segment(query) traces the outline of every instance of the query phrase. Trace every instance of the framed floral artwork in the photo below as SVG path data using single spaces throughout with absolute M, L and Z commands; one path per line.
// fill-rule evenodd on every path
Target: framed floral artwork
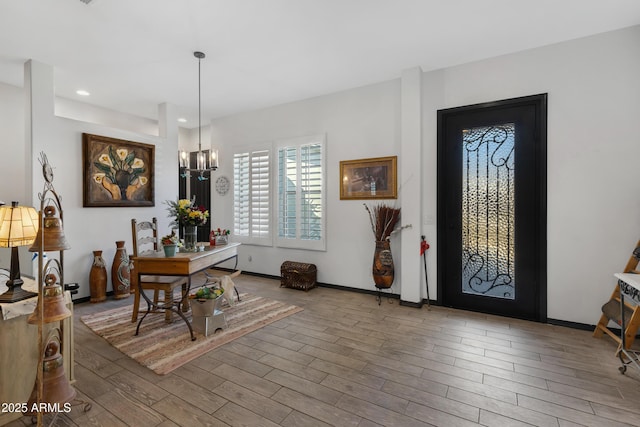
M 397 156 L 391 156 L 385 157 L 363 159 L 344 161 L 340 161 L 340 199 L 346 200 L 351 199 L 397 199 Z
M 83 148 L 82 152 L 83 170 L 83 207 L 121 207 L 154 206 L 154 151 L 155 147 L 151 145 L 91 134 L 83 133 Z

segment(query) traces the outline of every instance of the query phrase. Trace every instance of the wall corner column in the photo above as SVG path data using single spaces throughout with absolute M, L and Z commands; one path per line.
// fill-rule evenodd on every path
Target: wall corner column
M 40 152 L 44 151 L 50 144 L 51 135 L 55 134 L 55 105 L 54 70 L 53 66 L 31 60 L 24 63 L 25 113 L 25 179 L 27 179 L 26 188 L 31 190 L 31 200 L 21 203 L 24 205 L 39 206 L 40 202 L 37 196 L 41 189 L 41 170 L 33 166 L 38 164 Z M 52 164 L 57 164 L 56 159 L 51 159 L 50 155 L 55 153 L 47 153 Z
M 174 194 L 178 197 L 178 185 L 179 149 L 179 129 L 177 120 L 178 116 L 177 107 L 168 103 L 163 103 L 158 105 L 158 117 L 159 135 L 161 143 L 156 145 L 156 172 L 155 177 L 158 188 L 164 188 L 171 189 Z
M 400 122 L 401 130 L 400 153 L 398 164 L 399 173 L 398 178 L 399 196 L 401 203 L 401 226 L 412 225 L 401 231 L 401 252 L 402 256 L 401 269 L 401 303 L 411 305 L 422 304 L 420 258 L 419 253 L 422 217 L 422 174 L 421 170 L 422 148 L 422 71 L 420 67 L 415 67 L 403 71 L 401 77 L 401 105 Z

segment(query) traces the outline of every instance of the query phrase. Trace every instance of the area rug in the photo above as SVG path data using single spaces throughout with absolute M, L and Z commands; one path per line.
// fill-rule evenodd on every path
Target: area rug
M 187 325 L 174 312 L 175 322 L 166 325 L 163 313 L 151 313 L 143 320 L 138 336 L 134 336 L 136 324 L 131 322 L 132 307 L 128 306 L 83 316 L 80 319 L 93 331 L 104 338 L 113 346 L 128 356 L 162 376 L 207 352 L 244 335 L 302 310 L 302 308 L 250 294 L 241 294 L 241 301 L 231 306 L 222 306 L 227 323 L 227 327 L 207 336 L 194 331 L 197 340 L 191 341 Z M 141 316 L 146 310 L 146 305 L 140 310 Z M 191 321 L 191 312 L 187 312 L 186 317 Z

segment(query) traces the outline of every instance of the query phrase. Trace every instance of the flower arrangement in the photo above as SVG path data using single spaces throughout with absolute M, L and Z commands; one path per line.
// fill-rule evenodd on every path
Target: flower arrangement
M 230 230 L 226 229 L 216 228 L 218 229 L 211 230 L 213 231 L 213 235 L 217 237 L 218 236 L 227 236 L 230 234 Z
M 167 201 L 165 202 L 168 206 L 169 217 L 173 219 L 171 226 L 179 227 L 182 225 L 187 225 L 200 226 L 206 224 L 210 212 L 203 206 L 196 205 L 194 196 L 193 200 L 185 199 L 180 199 L 176 201 Z
M 171 234 L 164 236 L 161 238 L 161 242 L 163 246 L 172 245 L 177 245 L 179 244 L 179 240 L 177 235 L 175 234 L 175 230 L 172 230 Z
M 222 295 L 224 293 L 223 289 L 215 287 L 201 287 L 196 293 L 188 295 L 190 299 L 196 299 L 200 300 L 215 299 Z

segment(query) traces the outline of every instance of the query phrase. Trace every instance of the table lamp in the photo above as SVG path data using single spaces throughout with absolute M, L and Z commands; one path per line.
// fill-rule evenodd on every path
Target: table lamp
M 22 300 L 37 295 L 36 293 L 26 291 L 21 288 L 23 281 L 20 274 L 18 247 L 23 246 L 31 245 L 35 239 L 39 226 L 38 212 L 32 207 L 18 206 L 18 202 L 14 201 L 11 206 L 0 206 L 0 247 L 6 247 L 11 248 L 11 262 L 9 279 L 6 283 L 8 290 L 0 296 L 0 303 L 10 303 Z

